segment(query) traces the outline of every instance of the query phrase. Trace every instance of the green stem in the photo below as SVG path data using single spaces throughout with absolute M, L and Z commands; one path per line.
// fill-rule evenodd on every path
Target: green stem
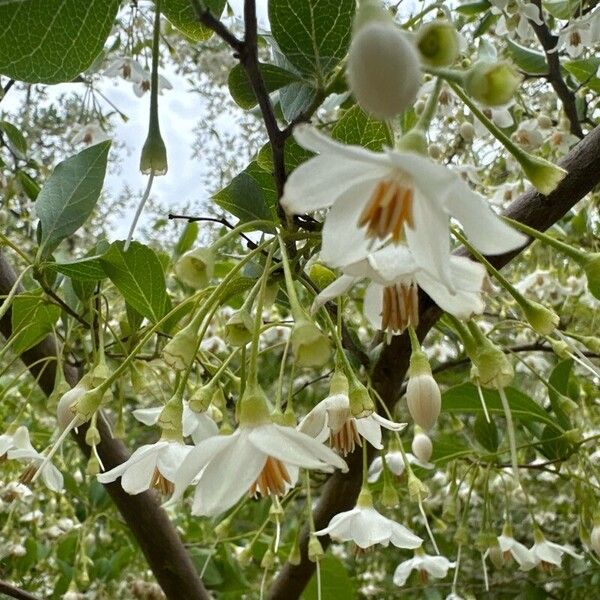
M 433 89 L 428 99 L 424 110 L 415 126 L 415 129 L 419 129 L 423 131 L 427 131 L 433 118 L 437 111 L 439 95 L 441 91 L 443 81 L 441 77 L 438 77 L 436 81 Z

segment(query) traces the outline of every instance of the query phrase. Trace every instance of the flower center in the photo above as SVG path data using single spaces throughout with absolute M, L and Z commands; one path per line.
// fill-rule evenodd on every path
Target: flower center
M 336 432 L 331 431 L 329 439 L 331 447 L 339 451 L 344 456 L 354 451 L 356 445 L 361 446 L 361 440 L 354 419 L 348 419 L 338 431 Z
M 19 479 L 20 483 L 27 485 L 31 482 L 38 469 L 37 465 L 34 463 L 30 463 L 21 475 Z
M 414 191 L 412 187 L 404 183 L 397 177 L 380 181 L 375 188 L 369 200 L 360 215 L 358 223 L 359 227 L 367 227 L 366 237 L 383 240 L 390 236 L 396 244 L 404 238 L 404 225 L 414 229 L 413 210 Z
M 386 330 L 393 333 L 404 331 L 408 326 L 417 327 L 419 321 L 418 310 L 418 287 L 413 283 L 406 284 L 400 283 L 391 286 L 385 287 L 383 291 L 382 330 Z
M 579 46 L 582 42 L 581 36 L 579 32 L 577 31 L 573 31 L 570 35 L 570 45 L 574 47 L 575 47 Z
M 163 476 L 157 468 L 155 468 L 151 485 L 156 489 L 163 495 L 171 495 L 174 490 L 174 484 Z
M 419 569 L 419 578 L 420 582 L 424 585 L 428 583 L 429 576 L 427 570 L 423 569 Z
M 250 495 L 253 496 L 259 494 L 264 497 L 271 495 L 276 495 L 281 496 L 285 494 L 286 490 L 286 485 L 291 483 L 291 479 L 285 465 L 279 460 L 269 456 L 260 474 L 257 479 L 250 488 Z

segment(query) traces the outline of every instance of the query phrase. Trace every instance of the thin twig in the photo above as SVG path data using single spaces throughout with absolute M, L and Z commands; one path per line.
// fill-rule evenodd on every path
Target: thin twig
M 4 594 L 12 598 L 19 600 L 39 600 L 38 597 L 20 588 L 10 584 L 8 582 L 0 580 L 0 594 Z

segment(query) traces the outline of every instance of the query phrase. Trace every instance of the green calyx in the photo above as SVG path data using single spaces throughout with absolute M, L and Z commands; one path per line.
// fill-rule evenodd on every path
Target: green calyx
M 330 380 L 329 395 L 330 396 L 342 394 L 347 396 L 349 392 L 349 386 L 348 379 L 342 370 L 336 369 Z
M 320 367 L 324 365 L 329 361 L 331 354 L 331 348 L 329 338 L 324 334 L 320 330 L 316 325 L 304 316 L 300 316 L 296 321 L 291 333 L 291 343 L 297 366 L 306 367 Z
M 509 359 L 499 346 L 490 341 L 481 331 L 474 322 L 469 322 L 469 329 L 476 344 L 476 348 L 470 357 L 472 361 L 471 378 L 481 385 L 482 387 L 495 389 L 507 387 L 512 381 L 514 377 L 514 369 Z
M 238 347 L 244 346 L 253 340 L 254 320 L 248 309 L 242 308 L 231 316 L 228 320 L 225 326 L 225 339 L 232 345 Z
M 356 505 L 362 508 L 369 508 L 373 507 L 373 499 L 372 494 L 369 489 L 365 486 L 363 486 L 358 497 Z
M 524 303 L 520 303 L 521 308 L 527 321 L 535 331 L 541 335 L 549 335 L 555 330 L 559 323 L 560 318 L 555 312 L 539 303 L 527 299 Z
M 431 375 L 432 373 L 430 364 L 426 354 L 422 350 L 413 351 L 411 354 L 408 373 L 410 377 L 421 375 Z
M 239 416 L 239 425 L 243 427 L 254 427 L 265 424 L 270 423 L 271 421 L 267 398 L 265 393 L 261 386 L 255 382 L 247 382 L 242 398 L 240 399 Z
M 214 381 L 210 382 L 197 388 L 193 393 L 189 401 L 189 406 L 192 411 L 199 413 L 205 412 L 209 408 L 220 388 Z
M 437 20 L 424 25 L 417 34 L 416 44 L 421 56 L 422 60 L 427 64 L 434 67 L 445 67 L 450 66 L 457 60 L 459 53 L 458 35 L 453 25 L 447 21 Z
M 198 333 L 196 323 L 193 321 L 177 333 L 165 346 L 163 350 L 163 358 L 168 365 L 177 370 L 182 370 L 190 367 L 195 357 Z
M 181 397 L 179 394 L 175 394 L 164 407 L 160 414 L 158 421 L 158 425 L 163 431 L 163 436 L 164 434 L 176 436 L 181 439 L 182 431 L 182 422 L 183 406 Z
M 409 131 L 398 140 L 397 147 L 400 151 L 410 152 L 426 156 L 428 152 L 428 145 L 427 138 L 424 131 L 421 128 L 415 127 Z
M 355 418 L 363 418 L 368 416 L 374 412 L 375 406 L 367 389 L 354 375 L 350 382 L 348 395 L 351 415 Z
M 478 102 L 490 107 L 500 106 L 509 103 L 522 80 L 511 64 L 505 61 L 496 63 L 483 60 L 475 63 L 466 74 L 464 82 L 467 93 Z

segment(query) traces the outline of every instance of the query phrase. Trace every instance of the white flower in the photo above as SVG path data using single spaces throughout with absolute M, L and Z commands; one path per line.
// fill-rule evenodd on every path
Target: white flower
M 0 460 L 6 457 L 8 451 L 15 447 L 14 437 L 23 429 L 27 429 L 23 426 L 20 426 L 15 432 L 11 433 L 7 433 L 0 435 Z M 19 435 L 23 435 L 20 432 Z
M 192 505 L 192 514 L 210 516 L 218 515 L 234 505 L 245 492 L 264 495 L 284 493 L 294 479 L 287 466 L 331 472 L 335 467 L 347 471 L 347 464 L 331 450 L 309 436 L 292 428 L 267 422 L 262 424 L 240 426 L 233 434 L 208 438 L 191 450 L 177 471 L 174 481 L 175 489 L 170 504 L 180 498 L 188 486 L 197 478 L 196 489 Z
M 559 34 L 557 44 L 550 52 L 557 52 L 564 48 L 572 59 L 580 56 L 586 48 L 593 46 L 592 32 L 589 21 L 584 20 L 577 20 L 562 29 Z
M 376 544 L 380 544 L 386 547 L 391 543 L 398 548 L 415 549 L 421 546 L 423 540 L 404 526 L 382 515 L 373 507 L 370 493 L 362 491 L 357 504 L 352 510 L 339 513 L 333 517 L 326 528 L 316 532 L 316 535 L 329 535 L 334 541 L 352 541 L 359 547 L 364 549 Z
M 482 312 L 485 306 L 481 293 L 486 279 L 486 271 L 482 265 L 464 257 L 449 256 L 449 270 L 444 279 L 451 281 L 454 292 L 450 291 L 446 284 L 419 265 L 407 247 L 390 245 L 371 254 L 366 259 L 343 268 L 343 275 L 322 291 L 315 300 L 315 308 L 344 293 L 357 282 L 364 278 L 372 280 L 366 289 L 363 305 L 364 315 L 374 328 L 386 330 L 391 334 L 400 334 L 409 325 L 416 327 L 418 323 L 418 293 L 417 286 L 422 288 L 440 308 L 460 319 L 467 319 Z
M 581 559 L 584 557 L 576 553 L 569 547 L 557 544 L 546 540 L 542 533 L 538 531 L 534 535 L 535 542 L 530 551 L 533 557 L 533 566 L 541 565 L 543 567 L 548 567 L 552 565 L 560 567 L 563 554 L 567 554 L 577 559 Z
M 505 560 L 507 560 L 511 557 L 518 563 L 521 570 L 526 571 L 534 567 L 536 563 L 532 552 L 521 543 L 515 540 L 512 536 L 511 530 L 505 526 L 505 527 L 501 535 L 497 538 L 499 546 Z
M 447 283 L 450 266 L 449 220 L 451 216 L 461 222 L 467 236 L 480 251 L 486 254 L 500 254 L 525 244 L 526 237 L 513 230 L 496 216 L 484 199 L 472 191 L 460 177 L 448 169 L 416 154 L 389 150 L 379 153 L 335 142 L 309 125 L 298 125 L 294 131 L 295 140 L 304 148 L 319 153 L 292 172 L 286 183 L 282 204 L 289 212 L 300 214 L 330 207 L 324 223 L 321 259 L 332 267 L 342 267 L 361 261 L 372 250 L 389 240 L 399 244 L 405 238 L 416 260 L 440 280 Z
M 108 77 L 115 77 L 119 76 L 126 80 L 136 82 L 141 81 L 145 74 L 145 70 L 138 61 L 125 57 L 120 58 L 116 58 L 110 62 L 103 74 Z
M 433 556 L 425 554 L 423 551 L 415 552 L 415 557 L 399 564 L 394 572 L 393 579 L 394 584 L 398 586 L 403 586 L 406 582 L 412 570 L 418 570 L 423 583 L 427 582 L 429 576 L 436 579 L 441 579 L 446 577 L 447 573 L 450 568 L 454 568 L 455 564 L 443 556 Z
M 133 81 L 133 88 L 134 92 L 137 97 L 142 97 L 145 93 L 151 89 L 151 73 L 143 69 L 140 79 Z M 163 90 L 168 90 L 172 89 L 172 84 L 163 76 L 159 74 L 158 79 L 158 93 L 161 94 Z
M 78 144 L 81 143 L 87 146 L 93 145 L 110 138 L 98 123 L 90 123 L 80 127 L 70 141 L 74 144 Z
M 341 452 L 344 456 L 353 451 L 356 444 L 361 445 L 361 437 L 365 439 L 373 446 L 378 449 L 382 448 L 381 440 L 382 438 L 381 427 L 395 431 L 400 431 L 406 427 L 406 423 L 396 423 L 382 417 L 375 412 L 361 418 L 356 418 L 352 416 L 347 390 L 342 390 L 329 396 L 317 404 L 302 420 L 297 429 L 322 442 L 328 439 L 332 447 Z
M 37 451 L 31 444 L 28 431 L 26 427 L 22 426 L 18 428 L 13 437 L 13 447 L 7 453 L 7 458 L 23 461 L 29 461 L 30 465 L 22 475 L 20 480 L 24 483 L 29 483 L 36 473 L 41 466 L 41 477 L 47 487 L 53 491 L 58 492 L 62 490 L 63 486 L 63 477 L 61 472 L 50 462 L 45 460 L 45 456 Z
M 399 451 L 393 451 L 385 454 L 385 459 L 387 466 L 392 474 L 399 478 L 404 473 L 405 467 L 401 452 Z M 368 471 L 368 482 L 372 483 L 378 480 L 383 472 L 383 460 L 381 456 L 377 456 L 372 462 Z M 435 466 L 430 463 L 423 463 L 411 453 L 406 453 L 406 457 L 409 464 L 418 466 L 427 469 L 431 469 Z
M 160 439 L 157 443 L 144 445 L 134 451 L 127 461 L 110 470 L 98 475 L 97 479 L 102 483 L 111 483 L 120 477 L 123 490 L 132 495 L 148 490 L 151 486 L 156 487 L 165 494 L 172 492 L 176 471 L 193 447 L 186 445 L 181 442 Z
M 347 61 L 346 74 L 350 88 L 358 103 L 365 111 L 382 120 L 394 118 L 414 103 L 420 86 L 421 76 L 419 56 L 405 33 L 390 19 L 377 20 L 373 19 L 357 28 L 352 38 Z M 363 3 L 358 6 L 360 11 Z
M 412 440 L 411 448 L 414 455 L 423 463 L 428 463 L 433 453 L 433 445 L 431 439 L 423 432 L 417 430 Z

